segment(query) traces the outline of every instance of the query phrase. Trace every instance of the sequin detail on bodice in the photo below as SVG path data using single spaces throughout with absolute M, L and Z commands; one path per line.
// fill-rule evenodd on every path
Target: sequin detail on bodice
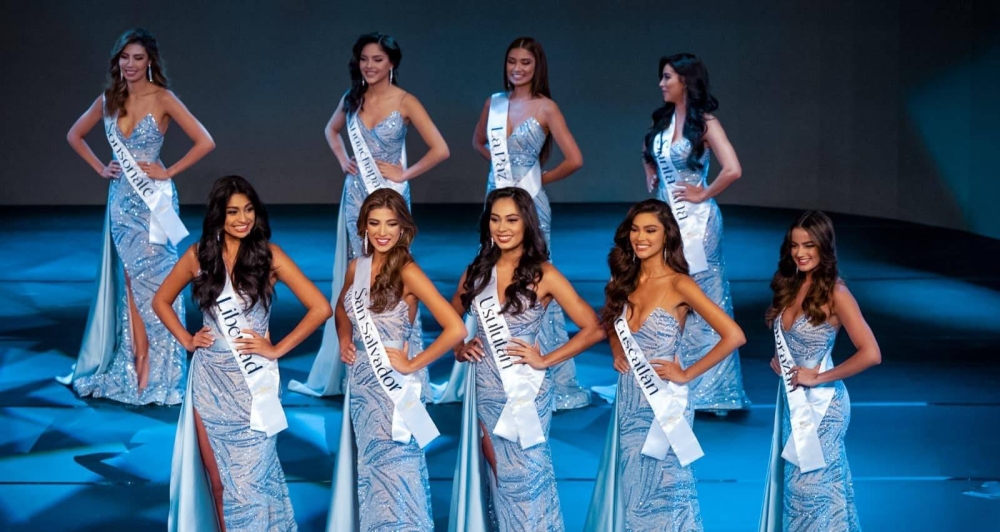
M 531 116 L 513 129 L 507 140 L 507 147 L 511 165 L 511 174 L 517 182 L 527 174 L 530 169 L 535 165 L 546 140 L 546 133 L 536 118 Z M 488 179 L 487 193 L 495 188 L 495 183 L 493 173 L 491 168 Z

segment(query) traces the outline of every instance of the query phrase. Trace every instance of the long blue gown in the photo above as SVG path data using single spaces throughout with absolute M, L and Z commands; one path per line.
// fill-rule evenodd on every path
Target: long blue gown
M 151 305 L 152 297 L 178 260 L 177 247 L 169 242 L 163 245 L 149 243 L 150 210 L 128 182 L 120 177 L 110 181 L 101 265 L 99 273 L 97 294 L 93 300 L 81 348 L 72 378 L 72 385 L 79 395 L 105 398 L 129 404 L 179 404 L 183 395 L 187 366 L 187 353 L 154 313 Z M 164 137 L 151 114 L 141 118 L 128 138 L 115 127 L 134 158 L 140 162 L 157 162 Z M 148 336 L 149 377 L 146 387 L 140 394 L 135 363 L 133 329 L 128 297 L 129 287 Z M 178 296 L 172 306 L 183 324 L 185 315 L 182 296 Z M 179 212 L 177 193 L 172 182 L 163 186 L 172 192 L 174 212 Z
M 744 390 L 738 349 L 689 384 L 690 400 L 696 410 L 713 410 L 722 411 L 748 408 L 749 402 Z M 692 276 L 703 292 L 732 318 L 733 308 L 722 248 L 723 232 L 723 219 L 715 199 L 708 199 L 711 209 L 704 239 L 704 247 L 709 269 Z M 700 315 L 691 311 L 686 319 L 680 350 L 682 365 L 687 368 L 706 355 L 719 341 L 720 337 Z M 705 187 L 709 170 L 710 150 L 706 149 L 701 161 L 703 165 L 701 170 L 691 169 L 686 162 L 692 148 L 690 141 L 685 137 L 670 146 L 670 157 L 677 171 L 677 182 Z M 658 200 L 667 201 L 668 188 L 661 175 L 656 192 Z
M 252 397 L 238 365 L 213 316 L 205 312 L 204 323 L 210 326 L 216 341 L 210 348 L 198 348 L 193 357 L 189 389 L 178 426 L 171 473 L 171 500 L 169 530 L 183 532 L 212 532 L 215 521 L 214 504 L 203 470 L 193 415 L 196 410 L 205 428 L 220 475 L 223 491 L 223 511 L 227 532 L 277 532 L 297 530 L 288 490 L 276 449 L 277 435 L 269 437 L 263 432 L 250 429 L 250 410 Z M 263 337 L 268 331 L 269 309 L 259 303 L 244 314 L 251 327 Z
M 619 376 L 617 396 L 603 458 L 585 529 L 589 532 L 657 531 L 686 532 L 703 530 L 694 475 L 690 466 L 682 467 L 672 448 L 663 461 L 640 454 L 654 419 L 653 411 L 631 372 Z M 647 359 L 673 359 L 679 347 L 681 335 L 677 320 L 663 309 L 657 307 L 632 336 Z M 693 426 L 694 411 L 689 401 L 684 416 L 688 424 Z
M 524 178 L 537 161 L 546 137 L 544 130 L 535 117 L 530 117 L 515 128 L 507 139 L 508 151 L 510 155 L 511 173 L 515 179 Z M 554 385 L 555 407 L 558 411 L 583 407 L 589 405 L 591 400 L 590 392 L 580 386 L 577 380 L 575 361 L 570 359 L 555 366 L 552 370 Z M 551 352 L 568 341 L 564 314 L 562 308 L 554 301 L 549 304 L 540 328 L 538 340 L 543 354 Z M 534 198 L 539 224 L 550 252 L 552 251 L 551 236 L 552 210 L 546 193 L 542 188 Z M 461 391 L 465 378 L 463 365 L 457 363 L 453 370 L 446 390 L 442 392 L 440 402 L 457 401 L 461 400 Z M 497 188 L 491 167 L 487 187 L 487 194 Z M 466 325 L 472 325 L 471 320 L 467 320 Z
M 333 274 L 331 306 L 336 308 L 349 262 L 362 254 L 362 238 L 357 235 L 357 223 L 361 206 L 368 194 L 364 184 L 358 175 L 348 174 L 345 180 L 338 218 Z M 324 328 L 322 342 L 305 384 L 292 379 L 289 385 L 289 390 L 313 396 L 339 395 L 343 393 L 348 372 L 340 358 L 339 343 L 334 318 L 330 318 Z M 399 111 L 394 111 L 370 130 L 358 119 L 359 129 L 374 160 L 398 164 L 405 159 L 405 138 L 408 127 Z M 418 353 L 423 350 L 422 324 L 418 312 L 408 343 L 410 353 Z M 430 388 L 427 382 L 427 371 L 422 369 L 421 378 L 424 382 L 425 399 L 430 399 Z M 402 194 L 409 207 L 410 202 L 409 185 L 405 184 Z
M 809 531 L 838 532 L 859 532 L 861 528 L 856 507 L 851 473 L 846 454 L 845 437 L 850 420 L 850 397 L 842 380 L 823 386 L 833 386 L 835 390 L 833 398 L 818 428 L 818 432 L 826 467 L 806 473 L 784 459 L 780 455 L 791 434 L 790 417 L 784 387 L 779 389 L 773 440 L 760 527 L 761 532 L 790 532 Z M 806 315 L 801 315 L 783 335 L 796 365 L 809 368 L 816 367 L 831 355 L 838 330 L 826 322 L 816 326 L 809 322 Z

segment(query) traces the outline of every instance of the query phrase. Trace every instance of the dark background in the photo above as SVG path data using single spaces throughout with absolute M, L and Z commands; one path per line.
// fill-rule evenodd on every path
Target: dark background
M 742 161 L 745 176 L 720 198 L 723 203 L 825 210 L 921 222 L 1000 237 L 1000 210 L 992 206 L 1000 191 L 994 169 L 1000 118 L 1000 47 L 995 2 L 904 2 L 884 0 L 826 2 L 725 0 L 692 2 L 504 2 L 500 13 L 486 3 L 398 1 L 364 2 L 140 2 L 134 1 L 5 3 L 2 36 L 4 134 L 0 135 L 4 164 L 0 205 L 67 205 L 104 203 L 107 188 L 65 144 L 65 132 L 102 90 L 111 45 L 124 29 L 141 25 L 156 34 L 175 92 L 214 135 L 218 149 L 177 179 L 182 203 L 201 203 L 214 177 L 239 172 L 252 180 L 268 203 L 338 203 L 343 179 L 322 130 L 346 86 L 350 46 L 360 33 L 376 30 L 395 35 L 404 50 L 399 84 L 422 101 L 451 147 L 453 157 L 412 184 L 415 203 L 481 202 L 488 165 L 470 147 L 472 131 L 486 97 L 500 88 L 504 47 L 516 36 L 532 35 L 545 44 L 553 92 L 584 154 L 585 168 L 547 190 L 558 202 L 630 202 L 646 197 L 638 150 L 651 112 L 660 103 L 656 69 L 659 56 L 686 50 L 700 55 L 711 70 L 713 91 L 722 103 L 718 114 Z M 162 158 L 169 166 L 190 146 L 179 127 L 171 127 Z M 411 162 L 425 150 L 416 132 L 409 136 Z M 99 155 L 109 152 L 97 130 L 88 139 Z

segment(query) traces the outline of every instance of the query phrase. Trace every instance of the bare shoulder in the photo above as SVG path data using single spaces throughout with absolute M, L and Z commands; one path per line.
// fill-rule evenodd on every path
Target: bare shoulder
M 409 283 L 411 281 L 419 280 L 427 278 L 427 276 L 415 261 L 411 261 L 402 268 L 401 275 L 405 283 Z

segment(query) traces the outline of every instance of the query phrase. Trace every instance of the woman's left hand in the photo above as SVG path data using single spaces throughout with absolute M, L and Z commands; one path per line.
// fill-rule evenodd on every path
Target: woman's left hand
M 408 375 L 416 371 L 417 369 L 408 355 L 408 342 L 404 342 L 402 349 L 398 349 L 386 346 L 385 350 L 391 366 L 398 372 L 404 375 Z
M 650 364 L 661 379 L 672 382 L 676 384 L 686 384 L 691 380 L 687 375 L 685 370 L 676 361 L 664 359 L 651 359 Z
M 402 183 L 406 181 L 403 176 L 403 170 L 402 166 L 381 161 L 375 161 L 378 167 L 380 172 L 384 178 L 397 183 Z
M 163 165 L 159 162 L 152 163 L 146 162 L 138 162 L 139 166 L 146 175 L 152 179 L 159 180 L 163 180 L 170 179 L 171 177 Z
M 683 184 L 673 190 L 673 194 L 675 199 L 692 203 L 701 203 L 707 199 L 707 194 L 704 187 L 687 184 Z
M 526 364 L 537 370 L 544 370 L 548 368 L 547 360 L 540 354 L 540 348 L 537 343 L 533 345 L 518 338 L 512 338 L 506 347 L 507 354 L 519 358 L 512 362 L 522 364 Z
M 281 356 L 277 351 L 268 338 L 263 337 L 250 328 L 241 330 L 244 336 L 235 340 L 238 349 L 241 354 L 256 354 L 271 360 L 276 360 Z
M 817 376 L 820 375 L 819 366 L 812 368 L 807 368 L 796 366 L 791 369 L 792 374 L 792 378 L 791 382 L 794 387 L 813 387 L 821 383 Z

